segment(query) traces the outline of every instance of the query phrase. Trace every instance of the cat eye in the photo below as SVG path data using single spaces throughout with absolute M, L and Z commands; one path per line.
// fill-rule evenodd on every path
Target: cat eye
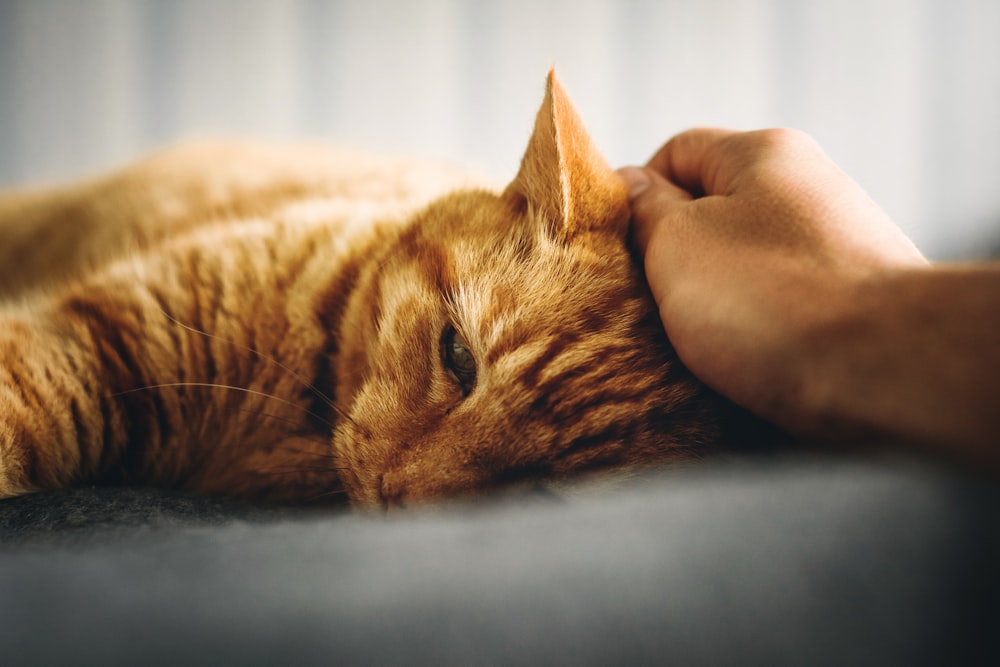
M 477 368 L 475 358 L 469 350 L 466 342 L 453 326 L 448 326 L 442 338 L 442 355 L 445 368 L 450 371 L 461 387 L 464 396 L 469 395 L 476 383 Z

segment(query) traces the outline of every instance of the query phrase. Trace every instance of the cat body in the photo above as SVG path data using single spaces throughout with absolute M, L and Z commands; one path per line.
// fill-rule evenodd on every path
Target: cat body
M 0 497 L 85 483 L 148 484 L 282 502 L 348 500 L 361 507 L 385 508 L 611 468 L 628 468 L 702 455 L 722 442 L 736 411 L 693 378 L 676 359 L 626 242 L 629 213 L 625 187 L 599 155 L 552 73 L 518 177 L 500 192 L 479 187 L 463 172 L 437 165 L 306 147 L 205 143 L 169 149 L 112 176 L 65 188 L 0 196 Z

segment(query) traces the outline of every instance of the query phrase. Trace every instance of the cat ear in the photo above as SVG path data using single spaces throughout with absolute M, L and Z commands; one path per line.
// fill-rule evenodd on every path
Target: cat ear
M 517 176 L 504 192 L 504 197 L 542 216 L 555 238 L 568 240 L 582 233 L 601 230 L 622 235 L 626 233 L 629 216 L 627 188 L 621 178 L 617 176 L 596 148 L 567 95 L 555 76 L 553 69 L 548 74 L 545 97 L 537 115 L 535 126 Z

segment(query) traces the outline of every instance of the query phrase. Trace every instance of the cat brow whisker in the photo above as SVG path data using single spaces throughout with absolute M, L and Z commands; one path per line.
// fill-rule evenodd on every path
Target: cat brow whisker
M 217 383 L 199 382 L 174 382 L 170 383 L 161 383 L 143 386 L 114 393 L 110 397 L 117 397 L 150 390 L 170 388 L 191 387 L 201 387 L 232 390 L 277 401 L 295 408 L 312 417 L 333 429 L 335 425 L 316 413 L 289 400 L 264 392 L 242 387 Z

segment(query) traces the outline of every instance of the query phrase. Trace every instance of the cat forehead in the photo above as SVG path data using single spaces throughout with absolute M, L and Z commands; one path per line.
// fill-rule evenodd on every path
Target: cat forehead
M 465 275 L 490 273 L 492 278 L 530 272 L 537 275 L 568 276 L 580 271 L 581 267 L 604 264 L 609 259 L 620 259 L 628 255 L 623 239 L 613 234 L 591 233 L 570 240 L 553 232 L 555 225 L 545 217 L 545 212 L 529 205 L 517 206 L 508 199 L 486 191 L 467 191 L 456 193 L 437 201 L 415 218 L 401 236 L 401 245 L 412 254 L 441 267 L 447 279 L 447 269 L 453 268 Z M 620 266 L 615 265 L 599 272 L 608 275 L 616 268 L 621 274 Z
M 401 234 L 390 272 L 393 289 L 444 305 L 453 322 L 473 337 L 498 323 L 522 321 L 536 328 L 601 330 L 599 319 L 622 308 L 642 287 L 623 240 L 610 234 L 583 236 L 569 241 L 553 237 L 542 213 L 527 207 L 519 210 L 492 193 L 468 192 L 444 198 L 419 214 Z
M 635 279 L 627 265 L 627 253 L 623 244 L 605 243 L 599 248 L 584 243 L 570 244 L 551 238 L 540 225 L 525 225 L 516 221 L 509 227 L 498 226 L 488 229 L 480 228 L 439 237 L 424 236 L 408 252 L 410 262 L 419 265 L 419 273 L 425 283 L 446 294 L 480 298 L 488 296 L 510 303 L 519 302 L 525 306 L 541 299 L 549 299 L 559 295 L 566 298 L 618 287 Z

